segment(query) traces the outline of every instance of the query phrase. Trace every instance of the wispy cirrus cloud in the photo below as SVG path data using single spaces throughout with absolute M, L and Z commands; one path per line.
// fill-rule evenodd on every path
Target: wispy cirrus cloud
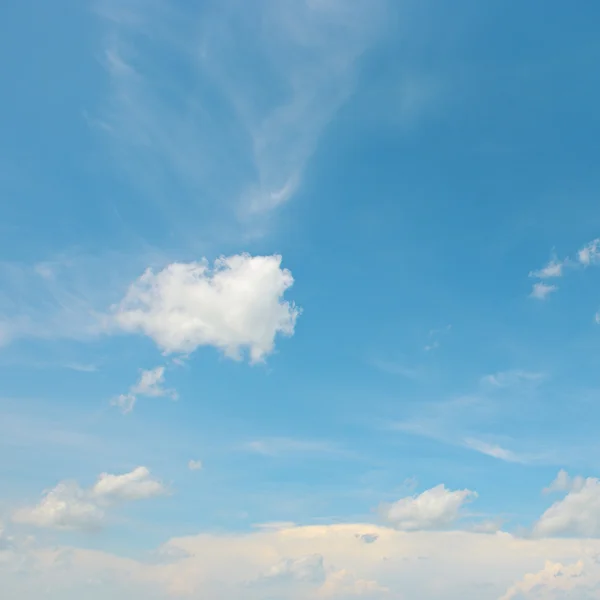
M 100 0 L 97 9 L 106 26 L 103 61 L 111 87 L 104 107 L 94 121 L 108 134 L 121 161 L 137 184 L 148 190 L 168 190 L 171 203 L 174 189 L 190 211 L 199 203 L 205 215 L 208 206 L 246 216 L 271 210 L 287 202 L 300 188 L 305 168 L 324 130 L 354 91 L 361 56 L 376 42 L 385 23 L 386 1 L 318 2 L 311 0 L 272 2 L 261 0 L 251 5 L 233 0 L 205 3 L 186 19 L 173 3 Z M 185 78 L 174 79 L 173 72 L 185 73 Z

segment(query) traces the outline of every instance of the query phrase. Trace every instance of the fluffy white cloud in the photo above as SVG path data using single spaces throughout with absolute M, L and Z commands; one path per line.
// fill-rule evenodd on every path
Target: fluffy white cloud
M 162 350 L 168 353 L 190 353 L 200 346 L 213 346 L 219 348 L 230 358 L 239 359 L 244 349 L 248 349 L 251 362 L 259 362 L 273 351 L 277 334 L 292 335 L 300 310 L 281 298 L 294 281 L 289 270 L 281 268 L 281 256 L 254 256 L 242 254 L 217 259 L 212 270 L 206 261 L 187 263 L 174 263 L 157 273 L 149 269 L 131 285 L 123 301 L 114 308 L 114 318 L 119 327 L 128 332 L 140 332 L 152 338 Z
M 548 296 L 550 294 L 558 289 L 558 287 L 554 285 L 549 285 L 542 282 L 538 282 L 533 285 L 530 297 L 541 300 L 545 300 Z
M 125 414 L 130 413 L 133 409 L 137 400 L 138 396 L 155 397 L 160 397 L 167 396 L 173 399 L 177 399 L 177 392 L 172 389 L 167 389 L 163 387 L 164 381 L 164 373 L 165 369 L 162 365 L 150 370 L 142 370 L 139 381 L 134 385 L 130 389 L 126 394 L 121 394 L 110 403 L 118 407 Z
M 198 460 L 193 460 L 193 459 L 188 462 L 188 469 L 192 471 L 195 471 L 200 470 L 204 467 L 202 461 Z
M 141 466 L 128 473 L 120 475 L 115 475 L 106 473 L 102 473 L 91 490 L 92 497 L 107 499 L 111 501 L 128 501 L 144 499 L 166 494 L 166 489 L 161 482 L 152 478 L 150 472 L 146 467 Z
M 158 481 L 152 478 L 147 467 L 138 467 L 131 472 L 121 475 L 101 474 L 92 488 L 83 490 L 76 482 L 61 482 L 54 488 L 45 493 L 40 503 L 35 506 L 22 508 L 13 513 L 13 522 L 45 528 L 66 529 L 95 529 L 104 525 L 106 518 L 106 508 L 119 503 L 149 498 L 167 493 L 166 488 Z
M 550 485 L 550 490 L 570 490 L 562 500 L 556 502 L 544 512 L 534 527 L 534 533 L 539 536 L 555 536 L 565 535 L 585 537 L 600 537 L 600 481 L 596 478 L 580 478 L 570 479 L 566 473 L 561 472 L 554 483 Z
M 476 498 L 477 494 L 469 489 L 452 491 L 447 489 L 444 485 L 440 484 L 420 494 L 403 498 L 390 505 L 383 506 L 381 510 L 384 517 L 397 528 L 405 531 L 428 529 L 439 529 L 451 525 L 460 515 L 460 510 L 465 503 Z

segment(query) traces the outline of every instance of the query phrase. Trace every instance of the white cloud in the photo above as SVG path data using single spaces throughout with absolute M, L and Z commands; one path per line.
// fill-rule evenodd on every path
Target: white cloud
M 188 462 L 188 469 L 192 471 L 195 471 L 200 470 L 204 467 L 202 461 L 198 460 L 193 460 L 193 459 Z
M 319 554 L 314 554 L 291 559 L 285 559 L 272 566 L 265 574 L 265 579 L 274 579 L 292 581 L 297 581 L 315 583 L 323 583 L 326 577 L 325 572 L 323 556 Z
M 174 400 L 177 399 L 177 392 L 172 389 L 167 389 L 163 387 L 164 381 L 164 373 L 165 369 L 162 365 L 150 370 L 142 370 L 139 381 L 134 385 L 130 389 L 126 394 L 121 394 L 110 403 L 120 408 L 124 414 L 130 413 L 133 409 L 137 400 L 138 396 L 155 397 L 162 397 L 167 396 Z
M 567 565 L 547 561 L 543 569 L 538 572 L 526 574 L 523 579 L 510 587 L 500 600 L 591 600 L 598 597 L 600 590 L 597 568 L 590 569 L 582 559 L 575 563 Z
M 494 458 L 510 462 L 524 462 L 524 459 L 513 452 L 495 444 L 491 444 L 477 439 L 468 438 L 464 440 L 465 446 L 476 451 Z
M 560 473 L 556 481 L 550 486 L 550 490 L 570 490 L 562 500 L 556 502 L 544 512 L 533 528 L 534 534 L 538 536 L 559 536 L 564 535 L 584 537 L 600 537 L 600 480 L 591 477 L 584 480 L 578 478 L 572 479 L 565 473 Z
M 573 269 L 579 266 L 587 267 L 593 265 L 600 264 L 600 238 L 596 238 L 587 244 L 579 250 L 575 259 L 567 258 L 561 261 L 555 257 L 550 260 L 548 264 L 541 269 L 529 272 L 529 276 L 540 279 L 558 278 L 563 276 L 565 272 L 565 268 Z M 538 282 L 533 285 L 530 297 L 542 300 L 545 300 L 549 294 L 557 290 L 557 286 L 547 284 L 543 282 Z
M 174 263 L 157 273 L 149 269 L 131 285 L 123 301 L 114 308 L 114 322 L 125 331 L 142 333 L 152 338 L 165 353 L 190 353 L 200 346 L 213 346 L 220 349 L 230 358 L 240 359 L 243 350 L 248 349 L 251 362 L 260 362 L 273 351 L 276 336 L 280 334 L 292 336 L 300 310 L 292 304 L 282 300 L 282 296 L 294 281 L 290 271 L 281 267 L 281 256 L 254 256 L 243 254 L 217 259 L 212 270 L 207 261 L 188 263 Z
M 103 473 L 99 476 L 98 480 L 91 490 L 91 495 L 96 498 L 107 499 L 112 502 L 119 501 L 130 501 L 144 499 L 166 494 L 166 489 L 161 482 L 152 478 L 150 472 L 146 467 L 141 466 L 128 473 L 120 475 L 116 475 Z
M 384 518 L 399 529 L 409 531 L 445 528 L 453 524 L 460 516 L 460 510 L 464 504 L 476 498 L 477 494 L 469 489 L 452 491 L 447 489 L 444 485 L 440 484 L 418 495 L 403 498 L 390 505 L 382 506 L 381 511 Z
M 585 245 L 578 253 L 578 259 L 581 264 L 585 266 L 588 266 L 600 263 L 600 238 L 597 238 Z
M 582 489 L 586 480 L 581 476 L 571 477 L 566 471 L 561 469 L 553 482 L 548 487 L 544 489 L 544 493 L 548 493 L 566 491 L 578 491 Z
M 66 529 L 94 529 L 104 526 L 106 519 L 106 509 L 113 505 L 125 502 L 149 498 L 167 493 L 166 488 L 159 482 L 151 477 L 147 467 L 138 467 L 131 472 L 121 475 L 101 474 L 93 487 L 89 489 L 83 489 L 75 482 L 61 482 L 54 488 L 45 493 L 40 503 L 32 507 L 21 508 L 13 514 L 13 522 L 27 524 L 43 528 Z
M 466 598 L 548 600 L 591 600 L 598 597 L 600 540 L 544 539 L 524 539 L 502 532 L 484 534 L 464 531 L 424 531 L 408 532 L 362 523 L 275 528 L 243 533 L 204 533 L 171 539 L 147 560 L 134 560 L 112 554 L 87 549 L 33 546 L 0 568 L 0 579 L 10 598 L 47 598 L 57 600 L 67 597 L 110 597 L 114 600 L 155 599 L 178 595 L 191 598 L 219 598 L 223 600 L 261 600 L 278 597 L 282 600 L 374 598 L 437 600 L 462 600 Z M 359 538 L 367 534 L 377 536 L 377 543 L 363 544 Z M 96 590 L 90 586 L 91 581 L 101 582 Z
M 558 287 L 554 285 L 549 285 L 542 282 L 538 282 L 533 285 L 530 297 L 541 300 L 545 300 L 548 296 L 550 294 L 558 289 Z
M 43 528 L 70 529 L 94 529 L 102 526 L 105 519 L 105 511 L 94 502 L 86 491 L 80 488 L 76 482 L 63 482 L 47 492 L 38 505 L 17 510 L 13 516 L 13 520 L 18 523 L 27 524 Z
M 530 272 L 528 276 L 542 279 L 553 278 L 557 278 L 563 276 L 563 270 L 565 263 L 554 258 L 549 262 L 546 266 L 539 270 Z
M 366 597 L 373 598 L 375 594 L 378 597 L 386 597 L 389 591 L 386 587 L 380 585 L 374 580 L 361 579 L 344 569 L 340 569 L 331 573 L 322 586 L 317 592 L 317 597 L 334 598 Z

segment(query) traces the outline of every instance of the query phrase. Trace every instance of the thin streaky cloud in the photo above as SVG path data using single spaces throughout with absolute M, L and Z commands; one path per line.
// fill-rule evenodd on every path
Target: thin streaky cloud
M 246 443 L 242 448 L 247 452 L 260 455 L 272 457 L 297 456 L 318 456 L 323 457 L 328 456 L 332 457 L 349 455 L 349 452 L 335 443 L 325 440 L 320 440 L 300 439 L 284 437 L 271 437 L 269 438 L 256 439 Z
M 276 2 L 260 1 L 249 6 L 229 1 L 205 11 L 199 10 L 188 24 L 176 9 L 161 2 L 144 5 L 128 0 L 122 3 L 101 2 L 98 12 L 107 27 L 104 62 L 111 88 L 105 105 L 96 121 L 114 142 L 117 155 L 134 180 L 147 190 L 168 183 L 177 186 L 191 202 L 206 203 L 209 196 L 239 215 L 267 212 L 288 201 L 301 187 L 303 174 L 323 132 L 354 91 L 361 57 L 379 37 L 385 22 L 386 2 L 382 0 L 350 2 Z M 190 85 L 173 85 L 171 68 L 163 69 L 151 59 L 158 49 L 170 58 L 169 64 L 186 70 L 190 77 Z M 234 59 L 242 53 L 255 63 L 257 75 L 250 78 Z M 220 98 L 219 110 L 215 109 L 214 98 Z

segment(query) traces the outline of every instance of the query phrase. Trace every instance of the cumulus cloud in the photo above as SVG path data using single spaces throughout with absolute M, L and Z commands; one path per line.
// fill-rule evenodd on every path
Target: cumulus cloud
M 542 282 L 538 282 L 533 285 L 530 297 L 536 299 L 541 300 L 545 300 L 551 293 L 556 291 L 558 288 L 557 286 L 553 285 L 546 284 Z
M 126 394 L 121 394 L 110 403 L 118 407 L 125 414 L 130 413 L 133 409 L 139 396 L 152 397 L 161 397 L 166 396 L 177 400 L 177 392 L 172 389 L 167 389 L 163 387 L 164 381 L 164 373 L 165 369 L 162 365 L 150 370 L 142 370 L 139 380 Z
M 579 478 L 571 479 L 565 472 L 561 472 L 555 481 L 550 487 L 551 490 L 564 490 L 568 492 L 564 498 L 556 502 L 546 510 L 534 526 L 533 532 L 538 536 L 561 536 L 600 537 L 600 480 L 590 477 L 585 479 Z
M 152 478 L 150 472 L 146 467 L 141 466 L 128 473 L 120 475 L 115 475 L 106 473 L 102 473 L 91 490 L 91 495 L 96 498 L 107 499 L 111 501 L 129 501 L 149 498 L 165 494 L 166 490 L 162 483 Z
M 385 519 L 399 529 L 408 531 L 415 530 L 440 529 L 450 526 L 459 518 L 462 506 L 477 497 L 477 493 L 467 489 L 451 491 L 441 484 L 419 494 L 403 498 L 390 505 L 382 506 L 381 511 Z
M 149 269 L 131 285 L 123 301 L 114 308 L 114 322 L 124 331 L 146 334 L 166 353 L 190 353 L 200 346 L 213 346 L 223 351 L 226 356 L 237 360 L 241 358 L 243 350 L 248 349 L 251 363 L 260 362 L 273 351 L 276 336 L 280 334 L 292 336 L 300 311 L 295 305 L 281 298 L 294 281 L 289 270 L 281 268 L 281 256 L 253 256 L 242 254 L 217 259 L 211 269 L 207 261 L 188 263 L 173 263 L 157 273 Z
M 13 513 L 13 521 L 38 527 L 73 530 L 86 530 L 101 528 L 106 522 L 106 510 L 112 506 L 126 502 L 149 498 L 167 493 L 166 488 L 158 481 L 152 478 L 147 467 L 139 467 L 128 473 L 121 475 L 101 474 L 95 484 L 89 489 L 83 489 L 75 482 L 62 482 L 52 489 L 44 493 L 42 500 L 36 506 L 22 508 Z

